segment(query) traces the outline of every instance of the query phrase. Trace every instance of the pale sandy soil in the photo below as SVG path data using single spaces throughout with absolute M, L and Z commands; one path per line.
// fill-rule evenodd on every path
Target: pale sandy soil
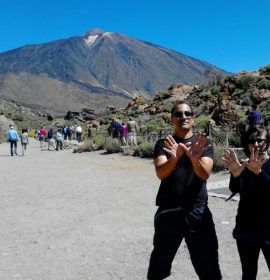
M 139 280 L 146 279 L 149 256 L 152 249 L 153 225 L 153 216 L 155 212 L 155 197 L 159 183 L 155 176 L 152 161 L 118 155 L 105 155 L 100 152 L 73 154 L 70 150 L 57 152 L 41 151 L 37 142 L 32 142 L 26 157 L 10 157 L 8 144 L 0 144 L 0 200 L 0 280 L 21 280 L 109 280 L 114 279 Z M 214 216 L 219 242 L 220 265 L 224 279 L 241 279 L 241 269 L 235 243 L 231 236 L 238 203 L 234 201 L 226 202 L 222 199 L 209 197 L 209 204 Z M 173 264 L 171 280 L 180 279 L 184 280 L 197 279 L 189 258 L 184 242 L 180 248 Z M 258 280 L 270 279 L 265 262 L 261 257 L 260 262 Z M 211 182 L 224 180 L 224 176 L 213 176 Z

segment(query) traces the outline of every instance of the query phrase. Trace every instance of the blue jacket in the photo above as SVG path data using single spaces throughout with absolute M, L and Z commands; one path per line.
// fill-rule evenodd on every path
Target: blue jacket
M 19 141 L 19 136 L 16 130 L 12 129 L 11 128 L 7 135 L 7 142 L 12 141 Z

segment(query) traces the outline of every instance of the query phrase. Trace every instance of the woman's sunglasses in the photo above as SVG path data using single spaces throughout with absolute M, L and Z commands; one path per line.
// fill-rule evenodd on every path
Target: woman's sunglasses
M 173 115 L 178 118 L 183 117 L 184 116 L 189 118 L 193 116 L 193 113 L 189 111 L 175 111 Z
M 248 142 L 248 144 L 252 144 L 253 146 L 257 141 L 258 146 L 259 145 L 265 144 L 263 143 L 268 139 L 249 139 Z

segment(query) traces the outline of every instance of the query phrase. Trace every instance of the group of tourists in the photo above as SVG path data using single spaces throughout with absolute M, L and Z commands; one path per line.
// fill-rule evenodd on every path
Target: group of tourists
M 185 240 L 193 266 L 199 278 L 205 280 L 215 280 L 222 279 L 218 256 L 218 241 L 212 216 L 207 204 L 208 198 L 206 182 L 211 173 L 214 161 L 214 153 L 212 141 L 205 134 L 194 133 L 193 129 L 195 118 L 191 105 L 184 101 L 179 101 L 173 108 L 171 112 L 171 122 L 174 127 L 174 134 L 157 141 L 154 152 L 154 162 L 157 176 L 161 181 L 156 200 L 157 210 L 154 220 L 154 226 L 155 230 L 153 242 L 153 249 L 150 259 L 147 278 L 151 280 L 160 280 L 169 276 L 173 259 L 183 239 Z M 243 137 L 243 149 L 247 158 L 239 159 L 234 149 L 225 149 L 222 159 L 231 173 L 229 187 L 233 195 L 239 193 L 240 199 L 233 237 L 236 241 L 242 267 L 242 280 L 256 279 L 259 253 L 263 253 L 270 271 L 270 160 L 267 152 L 270 144 L 269 131 L 262 122 L 251 124 Z
M 65 125 L 61 128 L 57 129 L 57 131 L 53 133 L 55 139 L 57 135 L 57 133 L 61 133 L 62 135 L 63 140 L 76 140 L 79 142 L 83 141 L 82 140 L 81 134 L 82 136 L 82 128 L 79 124 L 75 129 L 73 126 L 67 126 Z M 47 131 L 42 127 L 38 128 L 40 129 L 36 129 L 36 137 L 41 143 L 41 147 L 44 147 L 44 145 L 42 144 L 47 134 Z M 51 132 L 53 132 L 52 128 L 51 130 L 50 128 Z M 48 139 L 52 139 L 51 137 Z
M 131 118 L 130 116 L 129 121 L 125 122 L 123 120 L 122 124 L 121 121 L 116 119 L 113 120 L 109 129 L 109 133 L 115 141 L 117 144 L 125 146 L 128 145 L 132 145 L 136 146 L 137 144 L 137 137 L 136 139 L 138 129 L 138 125 L 132 117 Z
M 79 124 L 75 129 L 73 127 L 65 126 L 54 131 L 51 127 L 48 132 L 43 126 L 35 130 L 35 138 L 39 141 L 41 149 L 45 148 L 47 143 L 48 150 L 54 149 L 52 150 L 58 151 L 63 149 L 63 145 L 65 140 L 71 140 L 75 138 L 78 142 L 82 142 L 82 128 Z M 8 132 L 6 141 L 10 143 L 10 153 L 12 157 L 18 155 L 17 150 L 17 143 L 21 141 L 22 149 L 22 156 L 26 156 L 27 145 L 29 144 L 29 140 L 28 129 L 24 128 L 19 135 L 13 124 L 12 126 L 11 124 Z

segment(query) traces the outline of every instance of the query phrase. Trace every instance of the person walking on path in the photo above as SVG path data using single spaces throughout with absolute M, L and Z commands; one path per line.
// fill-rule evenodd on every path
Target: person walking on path
M 79 125 L 78 125 L 75 130 L 76 134 L 76 140 L 80 143 L 82 140 L 81 136 L 82 134 L 82 127 Z
M 11 143 L 10 144 L 10 150 L 11 156 L 17 155 L 17 143 L 19 140 L 20 139 L 18 134 L 13 125 L 12 126 L 11 124 L 10 129 L 7 135 L 7 142 Z
M 56 134 L 56 151 L 59 151 L 59 147 L 61 150 L 63 149 L 64 137 L 62 133 L 62 130 L 60 129 L 59 128 Z
M 63 127 L 62 133 L 63 133 L 64 140 L 67 140 L 68 138 L 68 128 L 65 124 Z
M 29 143 L 28 130 L 26 129 L 22 129 L 21 141 L 22 149 L 22 156 L 26 156 L 26 152 L 27 146 Z
M 127 143 L 128 127 L 126 123 L 124 122 L 122 123 L 121 132 L 121 139 L 122 145 L 126 146 L 127 144 Z
M 270 142 L 269 130 L 262 125 L 250 127 L 246 132 L 242 140 L 244 152 L 248 158 L 239 160 L 234 150 L 230 148 L 226 150 L 222 159 L 231 172 L 229 187 L 232 192 L 232 196 L 238 193 L 240 194 L 240 198 L 236 220 L 236 225 L 233 231 L 233 236 L 236 241 L 242 267 L 242 280 L 252 280 L 256 279 L 258 267 L 258 260 L 260 251 L 262 250 L 268 267 L 270 271 L 270 161 L 267 152 Z
M 111 135 L 114 140 L 115 143 L 119 145 L 121 145 L 121 128 L 122 126 L 120 121 L 116 119 L 114 119 L 112 123 L 112 126 Z
M 48 150 L 50 150 L 50 147 L 53 147 L 54 150 L 56 150 L 56 146 L 54 138 L 54 133 L 52 128 L 49 129 L 51 130 L 49 130 L 47 135 L 48 137 Z
M 174 135 L 157 141 L 154 152 L 154 161 L 157 175 L 161 182 L 156 200 L 156 205 L 159 206 L 154 219 L 155 232 L 153 242 L 154 248 L 151 254 L 147 276 L 149 280 L 158 280 L 166 278 L 170 275 L 171 265 L 177 251 L 183 239 L 185 239 L 190 255 L 193 266 L 200 279 L 209 280 L 217 280 L 222 278 L 219 266 L 218 257 L 218 243 L 211 213 L 207 205 L 208 196 L 206 186 L 206 181 L 212 171 L 214 154 L 213 148 L 210 139 L 204 134 L 194 134 L 193 129 L 195 118 L 191 107 L 186 101 L 178 101 L 171 111 L 171 121 L 174 127 L 175 131 Z
M 47 132 L 41 125 L 39 132 L 39 136 L 40 146 L 41 148 L 45 147 L 45 139 Z
M 136 137 L 138 129 L 138 125 L 137 124 L 133 119 L 134 118 L 130 117 L 128 123 L 127 121 L 128 131 L 128 138 L 129 142 L 131 145 L 135 145 L 135 146 L 137 145 L 137 141 Z

